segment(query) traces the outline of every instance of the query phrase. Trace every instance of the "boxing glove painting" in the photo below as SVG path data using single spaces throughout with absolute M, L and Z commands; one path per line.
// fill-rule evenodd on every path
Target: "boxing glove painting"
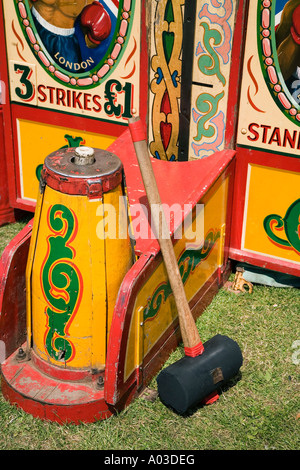
M 74 72 L 78 73 L 87 71 L 98 63 L 104 56 L 111 38 L 112 29 L 117 20 L 105 4 L 105 0 L 100 1 L 96 0 L 32 0 L 31 12 L 34 24 L 41 41 L 48 52 L 60 67 L 70 72 Z
M 284 79 L 287 80 L 292 76 L 300 65 L 300 0 L 290 0 L 285 6 L 282 13 L 281 20 L 276 31 L 277 52 L 279 65 Z
M 99 1 L 95 1 L 91 4 L 86 6 L 81 13 L 80 18 L 80 22 L 82 27 L 85 32 L 85 37 L 86 43 L 88 47 L 96 47 L 105 39 L 109 36 L 111 29 L 111 21 L 109 15 L 103 6 Z

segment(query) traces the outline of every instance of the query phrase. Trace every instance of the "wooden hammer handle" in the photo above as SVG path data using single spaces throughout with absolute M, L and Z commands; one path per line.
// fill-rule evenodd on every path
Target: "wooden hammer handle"
M 178 313 L 180 328 L 185 351 L 191 353 L 188 355 L 198 355 L 202 350 L 202 343 L 193 317 L 187 300 L 172 242 L 162 205 L 150 157 L 148 151 L 148 147 L 144 135 L 142 124 L 139 118 L 132 118 L 128 120 L 131 133 L 139 166 L 151 211 L 154 227 L 160 246 L 164 262 L 175 301 Z M 159 220 L 156 214 L 160 215 Z M 197 350 L 197 354 L 192 353 Z

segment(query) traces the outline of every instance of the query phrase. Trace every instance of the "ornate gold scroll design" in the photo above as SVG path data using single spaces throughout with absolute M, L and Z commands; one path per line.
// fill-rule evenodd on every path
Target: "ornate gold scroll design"
M 181 56 L 183 33 L 183 15 L 182 8 L 185 2 L 184 0 L 156 0 L 157 3 L 155 12 L 154 25 L 154 31 L 155 55 L 153 55 L 151 62 L 151 67 L 154 72 L 154 78 L 151 83 L 150 89 L 154 96 L 151 118 L 152 122 L 153 140 L 150 144 L 150 151 L 153 156 L 159 159 L 168 160 L 177 160 L 178 152 L 179 118 L 179 104 L 181 88 L 180 82 L 182 61 Z

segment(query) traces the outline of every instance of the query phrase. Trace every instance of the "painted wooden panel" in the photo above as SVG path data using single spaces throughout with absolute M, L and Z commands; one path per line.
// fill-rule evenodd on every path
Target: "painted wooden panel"
M 20 179 L 20 195 L 23 200 L 35 202 L 38 192 L 40 173 L 44 160 L 49 153 L 49 149 L 58 149 L 64 147 L 76 147 L 82 145 L 86 145 L 90 147 L 106 149 L 115 139 L 113 136 L 106 135 L 75 129 L 71 127 L 51 125 L 40 122 L 35 122 L 28 119 L 18 118 L 16 121 L 16 125 L 19 147 L 18 160 L 21 178 Z
M 291 30 L 293 21 L 300 15 L 299 2 L 293 0 L 288 2 L 284 1 L 254 1 L 250 3 L 245 51 L 243 80 L 242 82 L 239 125 L 237 141 L 239 145 L 255 148 L 262 149 L 268 152 L 278 152 L 282 154 L 290 154 L 294 156 L 300 156 L 300 141 L 299 126 L 300 122 L 299 91 L 299 67 L 288 63 L 293 60 L 295 49 L 299 48 L 292 36 Z
M 149 142 L 151 155 L 159 159 L 172 161 L 177 160 L 179 129 L 180 94 L 181 90 L 181 69 L 182 65 L 181 56 L 183 33 L 183 22 L 184 6 L 185 0 L 154 0 L 149 3 L 150 31 L 150 55 L 151 67 L 149 71 L 150 92 L 149 101 Z
M 200 203 L 201 209 L 198 213 L 193 213 L 192 222 L 186 224 L 182 238 L 175 242 L 174 248 L 189 303 L 201 288 L 212 276 L 222 264 L 222 256 L 224 252 L 223 235 L 226 220 L 229 179 L 222 176 L 208 192 Z M 141 363 L 143 358 L 150 355 L 151 351 L 165 334 L 177 317 L 177 312 L 164 264 L 161 262 L 142 286 L 135 300 L 134 313 L 131 320 L 124 375 L 126 380 Z
M 77 196 L 61 193 L 47 186 L 42 197 L 42 207 L 40 220 L 34 220 L 38 227 L 38 239 L 32 241 L 35 247 L 31 278 L 31 293 L 33 346 L 36 354 L 46 361 L 62 367 L 77 368 L 104 368 L 109 330 L 118 291 L 121 283 L 132 262 L 131 246 L 128 238 L 112 238 L 110 232 L 105 234 L 104 211 L 114 206 L 118 215 L 122 211 L 122 220 L 126 223 L 124 208 L 119 202 L 122 198 L 122 189 L 120 185 L 113 190 L 103 194 L 103 198 L 90 199 L 86 196 Z
M 11 96 L 11 101 L 53 110 L 113 121 L 123 121 L 131 115 L 132 106 L 139 112 L 139 69 L 140 15 L 140 0 L 106 0 L 103 4 L 110 17 L 111 27 L 109 35 L 96 47 L 88 47 L 84 40 L 81 16 L 84 4 L 80 1 L 72 2 L 73 7 L 76 11 L 68 28 L 62 26 L 68 12 L 54 23 L 48 23 L 38 7 L 44 3 L 42 0 L 36 0 L 33 4 L 27 0 L 15 0 L 12 5 L 12 1 L 4 1 L 4 9 Z M 53 31 L 61 40 L 53 52 L 47 35 Z M 75 35 L 76 43 L 66 42 Z M 80 53 L 74 49 L 78 43 L 80 47 Z M 75 33 L 68 36 L 66 32 L 71 30 Z M 40 22 L 47 34 L 39 27 Z M 62 9 L 70 7 L 65 5 Z
M 299 0 L 275 0 L 257 0 L 249 3 L 248 19 L 246 31 L 237 138 L 236 186 L 233 207 L 233 230 L 231 236 L 230 256 L 234 259 L 289 274 L 299 275 L 300 263 L 299 241 L 300 193 L 299 189 L 300 161 L 300 140 L 299 71 L 298 62 L 299 46 L 296 32 L 300 14 Z
M 197 5 L 195 29 L 194 55 L 191 98 L 191 111 L 188 159 L 201 159 L 225 148 L 225 134 L 227 111 L 229 76 L 231 65 L 231 56 L 233 35 L 235 26 L 235 18 L 238 1 L 229 0 L 219 2 L 198 0 Z
M 300 173 L 292 171 L 285 171 L 275 168 L 270 168 L 255 164 L 250 164 L 248 168 L 248 177 L 246 191 L 246 200 L 244 216 L 244 224 L 242 236 L 242 249 L 257 254 L 263 254 L 273 258 L 279 262 L 282 260 L 289 260 L 300 265 L 300 227 L 299 223 L 300 209 L 299 186 L 300 188 Z M 285 191 L 279 191 L 282 187 L 286 189 Z
M 140 113 L 140 81 L 143 74 L 147 83 L 147 69 L 141 75 L 140 58 L 141 44 L 141 0 L 106 0 L 100 3 L 80 0 L 55 1 L 51 7 L 55 13 L 59 12 L 60 16 L 46 16 L 44 0 L 2 0 L 6 51 L 1 51 L 1 76 L 8 74 L 8 79 L 2 84 L 6 86 L 5 138 L 6 142 L 11 205 L 26 210 L 34 210 L 37 195 L 38 173 L 47 155 L 61 147 L 83 145 L 105 149 L 126 129 L 128 119 L 134 113 Z M 92 44 L 88 39 L 88 31 L 82 17 L 86 7 L 104 8 L 110 23 L 109 31 L 103 33 L 102 40 Z

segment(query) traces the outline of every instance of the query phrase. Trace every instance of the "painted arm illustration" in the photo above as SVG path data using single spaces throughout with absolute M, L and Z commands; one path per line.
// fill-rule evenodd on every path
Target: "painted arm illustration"
M 41 40 L 50 55 L 57 60 L 64 69 L 64 63 L 73 64 L 80 64 L 82 60 L 81 50 L 77 35 L 76 36 L 75 21 L 79 21 L 80 27 L 85 40 L 86 47 L 90 49 L 97 48 L 109 35 L 111 31 L 111 19 L 106 9 L 100 1 L 86 0 L 31 0 L 31 11 L 34 23 Z M 78 66 L 74 70 L 78 70 Z

